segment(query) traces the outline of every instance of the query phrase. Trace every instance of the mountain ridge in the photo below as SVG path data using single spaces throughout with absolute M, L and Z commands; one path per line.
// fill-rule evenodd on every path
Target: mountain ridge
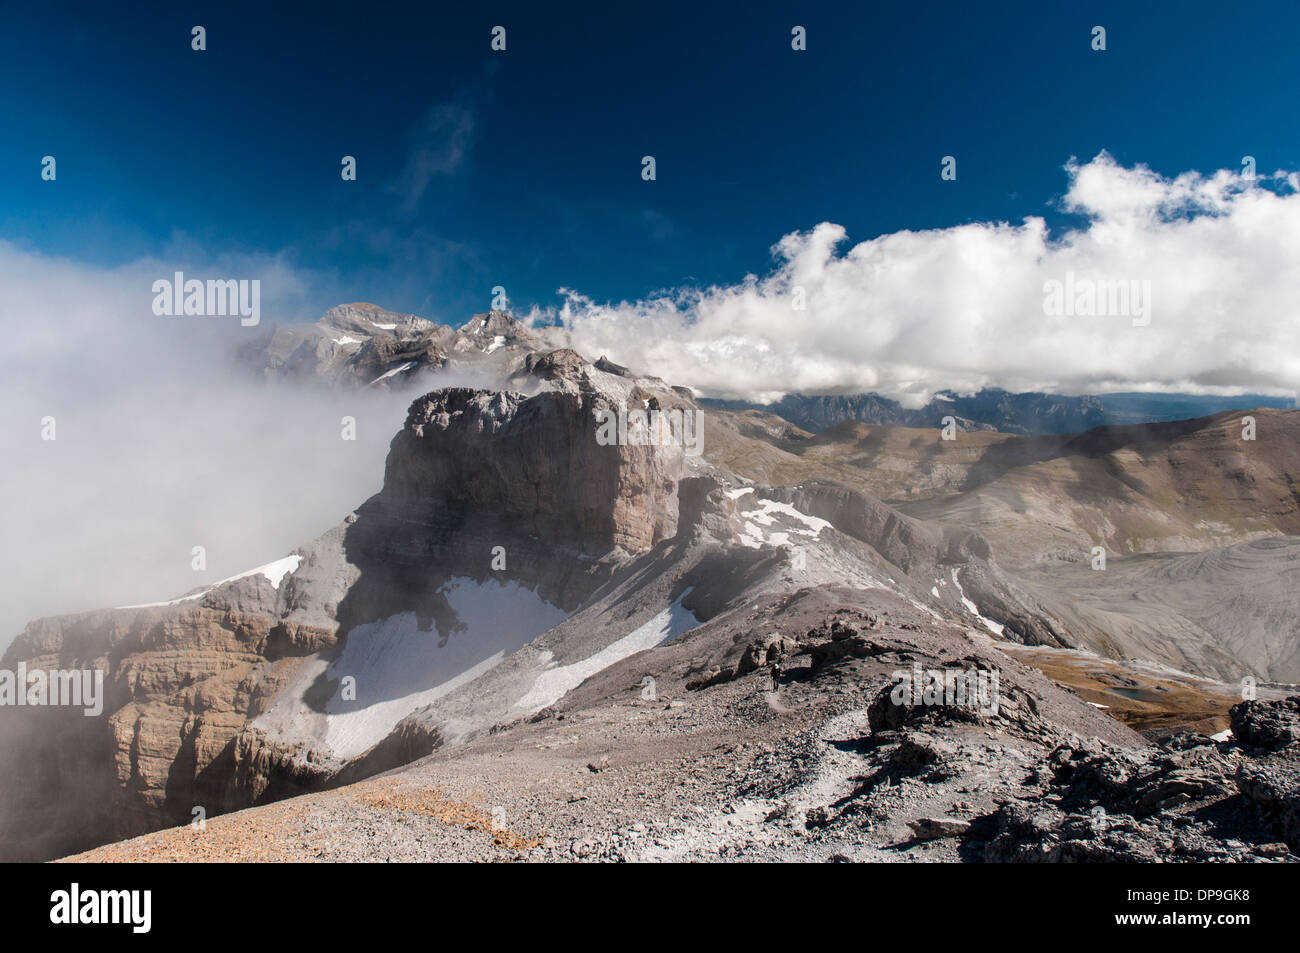
M 301 336 L 273 331 L 244 356 L 263 374 L 304 374 L 325 386 L 418 388 L 386 459 L 383 488 L 329 531 L 274 563 L 172 601 L 35 620 L 4 654 L 4 667 L 104 670 L 107 696 L 103 720 L 50 709 L 23 709 L 0 729 L 0 764 L 43 764 L 65 797 L 49 803 L 13 771 L 0 771 L 0 844 L 9 858 L 41 859 L 186 823 L 196 807 L 213 817 L 331 791 L 416 762 L 452 764 L 528 736 L 550 740 L 588 719 L 609 738 L 633 688 L 654 703 L 662 687 L 693 732 L 763 733 L 791 709 L 753 691 L 773 663 L 798 672 L 801 731 L 859 731 L 887 774 L 918 753 L 971 743 L 962 724 L 1025 745 L 997 770 L 1045 761 L 1082 726 L 1103 743 L 1142 749 L 1143 737 L 1016 661 L 1016 649 L 1104 660 L 1130 674 L 1095 675 L 1102 692 L 1178 690 L 1198 731 L 1227 725 L 1229 683 L 1246 671 L 1282 682 L 1300 657 L 1286 654 L 1291 536 L 1296 531 L 1297 411 L 1260 410 L 1258 441 L 1242 441 L 1234 414 L 1040 437 L 969 428 L 954 434 L 845 420 L 815 435 L 763 410 L 730 410 L 602 357 L 592 360 L 497 311 L 474 316 L 457 330 L 359 303 L 337 308 Z M 881 679 L 916 664 L 940 670 L 964 665 L 1005 676 L 1000 715 L 896 711 Z M 653 431 L 655 415 L 701 415 L 702 456 Z M 1227 613 L 1212 603 L 1245 575 L 1269 584 Z M 1096 541 L 1113 548 L 1111 575 L 1081 575 Z M 1136 611 L 1114 611 L 1116 593 L 1157 592 Z M 1158 676 L 1124 667 L 1130 652 L 1165 665 Z M 849 784 L 856 761 L 830 759 L 834 785 Z M 617 439 L 601 438 L 601 418 L 621 416 Z M 1199 544 L 1204 560 L 1168 551 Z M 934 819 L 903 812 L 928 832 Z M 1177 710 L 1153 721 L 1178 726 Z

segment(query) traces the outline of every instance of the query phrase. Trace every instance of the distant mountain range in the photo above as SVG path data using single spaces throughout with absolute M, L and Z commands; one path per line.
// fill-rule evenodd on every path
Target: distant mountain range
M 943 417 L 954 416 L 960 431 L 985 430 L 1031 435 L 1058 435 L 1082 432 L 1098 426 L 1162 422 L 1201 417 L 1229 410 L 1262 407 L 1294 409 L 1295 399 L 1250 394 L 1228 397 L 1176 394 L 1118 393 L 1093 396 L 1064 396 L 1033 392 L 1018 394 L 999 389 L 987 389 L 965 397 L 943 392 L 921 409 L 907 409 L 896 401 L 874 393 L 814 396 L 791 394 L 772 404 L 706 399 L 700 402 L 730 410 L 758 410 L 776 415 L 809 432 L 817 433 L 847 421 L 921 428 L 942 426 Z

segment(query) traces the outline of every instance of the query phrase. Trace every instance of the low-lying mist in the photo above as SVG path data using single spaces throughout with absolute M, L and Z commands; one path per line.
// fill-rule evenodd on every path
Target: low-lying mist
M 278 558 L 329 528 L 381 487 L 387 446 L 403 420 L 414 391 L 337 391 L 262 381 L 235 361 L 236 346 L 267 327 L 243 328 L 238 317 L 158 317 L 150 310 L 152 280 L 172 275 L 170 265 L 146 263 L 110 270 L 57 261 L 0 244 L 0 308 L 5 333 L 0 365 L 0 520 L 5 532 L 0 552 L 0 651 L 34 618 L 44 615 L 164 600 Z M 292 275 L 264 265 L 241 274 L 263 279 L 265 314 L 301 293 Z M 192 569 L 195 546 L 206 551 L 206 571 Z M 344 416 L 355 418 L 355 440 L 343 440 Z

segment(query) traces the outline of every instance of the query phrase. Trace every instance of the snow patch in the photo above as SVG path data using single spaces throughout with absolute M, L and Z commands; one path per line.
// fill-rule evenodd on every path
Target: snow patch
M 314 676 L 253 723 L 272 735 L 294 739 L 313 737 L 344 759 L 355 758 L 386 737 L 404 717 L 483 674 L 568 616 L 565 612 L 514 581 L 478 583 L 467 577 L 450 578 L 442 590 L 454 615 L 446 633 L 438 627 L 422 630 L 414 612 L 403 612 L 350 630 L 341 656 L 323 670 L 326 678 L 337 683 L 347 676 L 355 678 L 356 699 L 348 702 L 337 687 L 322 713 L 310 711 L 302 696 L 314 680 Z
M 1001 636 L 1004 632 L 1004 626 L 982 615 L 975 603 L 966 597 L 957 576 L 958 570 L 954 568 L 951 575 L 952 582 L 956 588 L 963 606 L 987 628 L 995 634 Z
M 285 576 L 296 571 L 300 567 L 302 556 L 295 554 L 222 581 L 219 585 L 259 573 L 265 576 L 271 583 L 273 588 L 277 589 Z
M 393 369 L 388 371 L 370 382 L 370 386 L 374 384 L 415 367 L 417 362 L 413 361 L 409 361 Z
M 809 536 L 818 537 L 820 532 L 831 525 L 829 521 L 805 514 L 789 504 L 766 499 L 758 499 L 758 508 L 741 514 L 745 518 L 766 525 L 774 524 L 776 518 L 775 514 L 780 514 L 803 524 L 807 529 L 794 531 Z
M 766 545 L 796 549 L 792 536 L 816 538 L 820 535 L 821 530 L 831 525 L 828 521 L 805 514 L 791 505 L 765 499 L 757 499 L 757 508 L 739 513 L 745 521 L 736 541 L 749 548 L 759 549 Z M 727 491 L 729 497 L 735 499 L 752 491 L 751 486 Z M 774 529 L 780 521 L 784 525 L 778 530 Z M 774 528 L 765 531 L 764 527 Z
M 682 600 L 693 590 L 689 587 L 668 607 L 632 632 L 582 661 L 549 669 L 539 676 L 527 694 L 516 703 L 516 707 L 532 712 L 552 704 L 591 676 L 636 653 L 662 644 L 696 627 L 700 623 L 692 612 L 682 607 Z
M 302 556 L 295 554 L 221 580 L 200 592 L 167 601 L 115 607 L 121 609 L 129 609 L 174 606 L 187 601 L 197 600 L 223 585 L 258 574 L 264 575 L 271 583 L 274 589 L 278 589 L 285 576 L 296 571 L 300 565 Z

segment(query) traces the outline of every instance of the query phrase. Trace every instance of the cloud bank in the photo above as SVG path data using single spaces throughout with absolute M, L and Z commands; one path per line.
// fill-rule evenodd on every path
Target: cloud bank
M 787 393 L 878 392 L 918 407 L 937 389 L 969 393 L 987 386 L 1076 394 L 1128 390 L 1294 395 L 1300 380 L 1300 180 L 1293 172 L 1251 180 L 1231 171 L 1165 178 L 1144 167 L 1124 168 L 1105 153 L 1082 165 L 1071 161 L 1062 207 L 1082 223 L 1052 236 L 1042 218 L 886 234 L 842 250 L 847 231 L 832 222 L 787 235 L 773 247 L 774 270 L 730 286 L 675 290 L 646 300 L 601 305 L 572 289 L 561 289 L 564 305 L 531 313 L 535 324 L 562 322 L 575 349 L 628 364 L 709 394 L 768 401 Z M 1047 283 L 1068 281 L 1076 288 L 1097 281 L 1150 283 L 1150 313 L 1144 326 L 1125 313 L 1053 314 L 1045 305 Z
M 30 619 L 43 615 L 162 600 L 276 559 L 328 529 L 380 487 L 388 442 L 401 427 L 409 395 L 378 392 L 337 393 L 260 384 L 233 363 L 234 346 L 267 328 L 242 328 L 238 317 L 160 317 L 153 314 L 151 283 L 180 269 L 197 277 L 228 276 L 262 281 L 264 315 L 296 314 L 311 306 L 311 282 L 271 255 L 208 260 L 191 255 L 109 269 L 49 258 L 0 242 L 0 311 L 4 338 L 0 353 L 0 574 L 0 651 Z M 357 419 L 357 441 L 342 441 L 340 419 L 345 413 Z M 207 571 L 191 569 L 191 549 L 206 547 Z M 44 419 L 53 417 L 55 440 L 44 440 Z

